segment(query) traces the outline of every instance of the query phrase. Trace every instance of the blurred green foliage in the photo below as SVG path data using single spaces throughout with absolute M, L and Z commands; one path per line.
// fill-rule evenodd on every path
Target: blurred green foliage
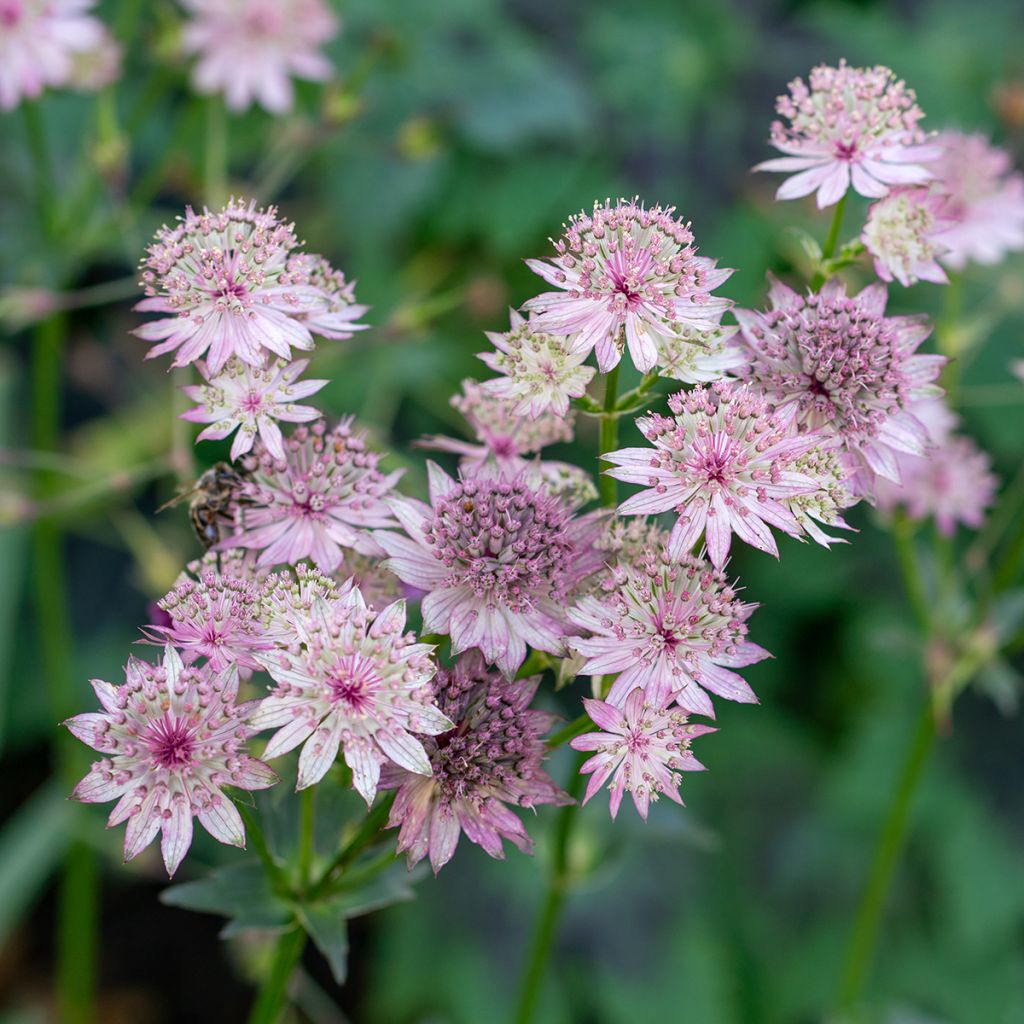
M 236 193 L 279 203 L 310 244 L 359 280 L 359 298 L 372 304 L 373 336 L 319 346 L 313 369 L 333 379 L 320 398 L 333 413 L 355 412 L 421 489 L 423 460 L 408 445 L 419 434 L 460 430 L 447 399 L 463 376 L 481 374 L 482 335 L 537 288 L 521 258 L 543 253 L 565 217 L 596 199 L 624 193 L 675 206 L 691 219 L 701 250 L 740 270 L 723 291 L 745 306 L 762 303 L 764 268 L 792 274 L 799 251 L 783 228 L 795 223 L 820 238 L 827 226 L 808 204 L 772 204 L 773 180 L 748 174 L 765 149 L 775 93 L 816 62 L 889 63 L 917 90 L 929 124 L 991 131 L 1021 157 L 1024 133 L 1024 10 L 1018 0 L 870 2 L 779 0 L 565 0 L 557 5 L 536 0 L 345 0 L 345 32 L 330 49 L 340 80 L 326 90 L 302 85 L 298 111 L 280 122 L 253 111 L 230 123 L 230 185 Z M 711 771 L 686 779 L 687 811 L 661 804 L 644 828 L 627 807 L 613 828 L 599 800 L 586 810 L 570 855 L 579 876 L 545 995 L 546 1021 L 806 1022 L 825 1020 L 835 994 L 843 948 L 877 828 L 924 694 L 918 642 L 899 590 L 890 543 L 867 508 L 856 510 L 853 542 L 830 553 L 785 541 L 780 563 L 744 549 L 731 564 L 760 608 L 753 633 L 776 657 L 749 673 L 763 707 L 726 706 L 700 754 Z M 127 45 L 126 79 L 103 98 L 51 95 L 42 103 L 53 175 L 47 186 L 30 164 L 19 111 L 0 116 L 0 287 L 76 290 L 129 278 L 152 230 L 203 196 L 203 104 L 188 93 L 185 68 L 174 55 L 175 6 L 111 1 L 100 6 Z M 866 1020 L 1006 1024 L 1024 1020 L 1024 770 L 1019 722 L 969 692 L 937 746 L 886 920 Z M 47 512 L 67 532 L 76 694 L 85 707 L 88 677 L 116 678 L 150 602 L 196 552 L 183 514 L 152 515 L 175 485 L 163 467 L 131 477 L 171 450 L 173 398 L 164 366 L 143 362 L 129 299 L 73 312 L 62 408 L 61 500 Z M 418 885 L 416 898 L 349 927 L 349 984 L 337 997 L 357 1022 L 492 1021 L 512 1000 L 529 924 L 541 897 L 541 872 L 518 853 L 498 864 L 465 842 L 439 879 Z M 0 614 L 0 734 L 8 824 L 0 835 L 0 937 L 24 983 L 0 978 L 13 1012 L 47 976 L 46 926 L 28 916 L 68 827 L 52 794 L 46 750 L 56 725 L 40 674 L 21 509 L 44 465 L 0 463 Z M 1006 364 L 1024 355 L 1022 259 L 965 280 L 964 323 L 984 343 L 964 358 L 958 398 L 966 424 L 1008 479 L 1018 470 L 1024 414 Z M 130 978 L 108 950 L 102 961 L 106 991 L 144 987 L 148 1020 L 235 1020 L 213 996 L 188 999 L 188 959 Z M 0 440 L 8 451 L 27 446 L 29 331 L 12 330 L 0 355 Z M 155 861 L 119 868 L 118 836 L 101 832 L 86 836 L 110 856 L 103 884 L 112 906 L 124 888 L 152 901 Z M 40 184 L 57 191 L 68 214 L 57 248 L 40 234 L 31 197 Z M 942 290 L 925 286 L 892 297 L 896 308 L 941 314 Z M 111 910 L 103 926 L 109 951 L 124 950 L 125 915 Z M 186 944 L 197 917 L 153 909 Z M 544 863 L 553 815 L 542 809 L 530 827 Z M 596 440 L 587 422 L 568 456 L 588 460 Z M 197 863 L 224 863 L 223 851 L 197 842 Z M 572 717 L 578 686 L 559 695 L 559 706 Z

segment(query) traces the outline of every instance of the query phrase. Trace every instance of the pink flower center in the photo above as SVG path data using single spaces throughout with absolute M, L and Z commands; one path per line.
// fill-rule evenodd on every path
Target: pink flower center
M 639 728 L 635 728 L 628 731 L 625 738 L 627 747 L 630 754 L 642 757 L 646 757 L 650 746 L 650 737 L 643 731 Z
M 195 750 L 194 728 L 185 720 L 172 718 L 167 712 L 161 719 L 150 724 L 143 735 L 142 740 L 156 765 L 164 769 L 175 770 L 186 767 L 192 763 Z
M 241 406 L 242 410 L 248 414 L 253 415 L 261 411 L 263 404 L 262 394 L 254 390 L 250 390 L 243 400 Z
M 373 662 L 358 653 L 338 660 L 336 671 L 327 678 L 329 698 L 335 703 L 345 704 L 350 710 L 360 713 L 365 713 L 369 711 L 373 703 L 374 696 L 383 681 Z
M 850 143 L 837 141 L 834 148 L 836 157 L 841 160 L 850 163 L 854 162 L 858 156 L 858 151 L 856 143 Z

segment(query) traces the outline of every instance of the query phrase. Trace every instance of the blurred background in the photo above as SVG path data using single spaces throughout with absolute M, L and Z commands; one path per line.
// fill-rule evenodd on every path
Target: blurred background
M 721 291 L 745 307 L 763 304 L 765 267 L 796 282 L 800 253 L 787 224 L 824 236 L 828 221 L 809 202 L 773 204 L 778 178 L 748 173 L 767 148 L 775 94 L 817 62 L 887 63 L 917 91 L 929 126 L 984 131 L 1024 158 L 1024 9 L 1018 0 L 865 2 L 778 0 L 439 0 L 337 1 L 345 31 L 327 48 L 338 74 L 330 86 L 300 85 L 296 111 L 278 120 L 254 110 L 229 122 L 230 189 L 279 206 L 309 244 L 355 279 L 375 330 L 347 342 L 321 342 L 311 372 L 332 379 L 317 403 L 334 414 L 353 413 L 408 471 L 405 490 L 423 489 L 422 459 L 408 447 L 421 433 L 461 433 L 448 399 L 464 376 L 484 376 L 482 330 L 503 330 L 508 312 L 539 289 L 522 258 L 545 255 L 563 220 L 598 197 L 638 194 L 689 217 L 701 251 L 739 270 Z M 221 920 L 160 904 L 165 881 L 155 850 L 122 868 L 118 834 L 103 832 L 104 809 L 72 806 L 64 797 L 89 752 L 53 746 L 60 718 L 93 705 L 88 678 L 117 679 L 148 608 L 198 550 L 182 508 L 154 515 L 176 486 L 165 456 L 183 446 L 165 362 L 143 362 L 145 344 L 132 336 L 135 265 L 154 229 L 203 197 L 204 105 L 191 94 L 177 46 L 177 8 L 158 2 L 99 4 L 125 49 L 124 79 L 98 95 L 48 94 L 40 107 L 55 181 L 69 213 L 55 242 L 40 231 L 22 110 L 0 114 L 0 447 L 0 999 L 2 1024 L 53 1020 L 56 867 L 73 839 L 100 852 L 99 1019 L 137 1024 L 244 1020 L 257 948 L 246 938 L 220 942 Z M 685 811 L 662 801 L 645 827 L 627 806 L 613 829 L 601 799 L 585 810 L 571 854 L 581 880 L 568 905 L 540 1020 L 553 1021 L 808 1022 L 826 1020 L 873 843 L 924 696 L 921 642 L 903 597 L 890 538 L 868 507 L 851 514 L 858 535 L 830 552 L 782 538 L 780 563 L 743 547 L 730 564 L 760 608 L 751 635 L 776 656 L 747 672 L 763 706 L 722 705 L 716 733 L 698 751 L 709 772 L 684 779 Z M 866 1009 L 869 1021 L 1008 1024 L 1024 1020 L 1024 786 L 1016 656 L 991 665 L 959 701 L 929 763 L 887 915 Z M 387 1023 L 498 1021 L 513 998 L 542 889 L 554 814 L 543 808 L 531 824 L 540 865 L 516 853 L 497 863 L 466 842 L 438 880 L 419 883 L 416 900 L 352 922 L 348 985 L 339 990 L 314 951 L 306 956 L 300 998 L 307 1020 Z M 1024 387 L 1006 369 L 1024 354 L 1024 258 L 966 274 L 956 318 L 965 342 L 957 368 L 959 413 L 1006 483 L 1021 463 Z M 32 393 L 31 352 L 41 344 L 60 356 L 59 437 L 41 437 L 45 395 Z M 972 538 L 963 531 L 939 552 L 954 568 L 944 605 L 953 624 L 967 605 L 956 584 Z M 942 288 L 893 289 L 893 309 L 950 316 Z M 181 877 L 232 854 L 198 841 Z M 575 445 L 550 454 L 589 460 L 597 439 L 585 422 Z M 75 292 L 64 315 L 34 325 L 56 292 Z M 577 714 L 580 685 L 551 698 L 569 718 Z M 59 560 L 36 558 L 40 535 L 59 544 Z M 207 444 L 194 456 L 208 464 L 227 451 Z M 564 781 L 571 759 L 561 750 L 551 772 Z

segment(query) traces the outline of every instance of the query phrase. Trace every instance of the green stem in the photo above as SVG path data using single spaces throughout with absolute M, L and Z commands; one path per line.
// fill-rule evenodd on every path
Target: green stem
M 296 928 L 282 934 L 277 940 L 274 950 L 269 972 L 259 992 L 248 1019 L 250 1024 L 277 1024 L 287 999 L 287 990 L 294 969 L 299 962 L 306 943 L 306 935 L 302 928 Z
M 362 852 L 376 840 L 386 823 L 395 796 L 393 792 L 385 795 L 372 809 L 363 821 L 359 829 L 349 842 L 344 846 L 327 866 L 307 893 L 309 901 L 314 902 L 329 890 L 336 874 L 343 871 L 355 861 Z
M 908 518 L 903 514 L 897 514 L 893 524 L 892 531 L 896 546 L 900 568 L 903 576 L 907 597 L 918 626 L 927 631 L 931 613 L 930 602 L 921 575 L 914 547 L 913 526 Z
M 56 225 L 56 219 L 53 201 L 55 194 L 52 179 L 52 166 L 46 137 L 46 133 L 38 101 L 22 102 L 22 108 L 29 151 L 31 155 L 37 213 L 44 238 L 51 239 Z
M 249 807 L 240 801 L 236 806 L 243 820 L 246 831 L 246 839 L 259 858 L 267 874 L 276 889 L 287 889 L 287 883 L 280 865 L 275 861 L 257 817 Z
M 560 809 L 556 828 L 550 875 L 542 910 L 534 931 L 516 1010 L 515 1024 L 531 1024 L 542 985 L 549 963 L 553 944 L 570 881 L 569 862 L 569 849 L 571 837 L 577 816 L 575 802 Z M 577 801 L 584 786 L 578 763 L 568 789 L 569 795 Z
M 298 854 L 298 866 L 300 891 L 305 892 L 310 882 L 314 850 L 314 831 L 315 787 L 308 787 L 302 791 L 300 799 L 300 830 Z
M 830 259 L 834 256 L 837 247 L 847 198 L 845 193 L 836 205 L 828 234 L 822 250 L 822 262 Z M 825 270 L 819 270 L 812 279 L 810 287 L 812 291 L 818 291 L 828 279 Z
M 94 989 L 97 919 L 97 875 L 94 852 L 77 839 L 69 845 L 58 894 L 57 963 L 59 1018 L 71 1024 L 87 1024 L 94 1020 Z M 75 693 L 72 681 L 72 652 L 63 548 L 59 526 L 43 519 L 33 524 L 32 539 L 34 601 L 42 669 L 53 719 L 60 722 L 74 711 Z M 32 447 L 40 451 L 56 451 L 59 439 L 63 356 L 67 327 L 65 317 L 55 316 L 37 325 L 32 352 L 32 402 L 30 430 Z M 54 743 L 55 770 L 69 790 L 76 783 L 81 768 L 78 747 L 62 729 Z M 36 495 L 45 501 L 57 485 L 52 474 L 40 474 Z
M 225 108 L 222 99 L 215 95 L 206 100 L 206 113 L 204 167 L 204 199 L 208 207 L 214 210 L 224 205 L 227 200 L 228 127 Z
M 867 882 L 858 907 L 844 963 L 839 993 L 839 1009 L 847 1012 L 857 1005 L 875 954 L 881 921 L 894 875 L 905 841 L 915 792 L 922 777 L 935 736 L 934 718 L 930 704 L 926 701 L 909 748 L 872 860 Z
M 592 721 L 587 714 L 582 714 L 552 735 L 545 742 L 545 746 L 550 750 L 556 749 L 578 736 L 590 730 L 593 726 Z
M 607 375 L 603 409 L 600 420 L 599 443 L 599 456 L 614 451 L 617 446 L 618 432 L 618 417 L 614 415 L 618 388 L 619 366 L 618 363 Z M 602 505 L 613 509 L 617 504 L 617 481 L 602 471 L 599 477 L 599 493 Z M 599 467 L 610 468 L 611 464 L 599 459 Z

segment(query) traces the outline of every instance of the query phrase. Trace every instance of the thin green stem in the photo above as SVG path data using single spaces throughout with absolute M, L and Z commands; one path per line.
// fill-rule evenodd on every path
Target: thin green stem
M 387 821 L 395 795 L 389 792 L 373 807 L 354 836 L 335 856 L 308 891 L 308 900 L 313 902 L 329 891 L 336 875 L 351 865 L 365 849 L 375 842 Z
M 276 889 L 287 889 L 284 873 L 272 854 L 256 815 L 246 804 L 239 802 L 236 806 L 243 820 L 245 827 L 247 840 L 261 862 L 265 871 Z
M 249 1015 L 249 1024 L 277 1024 L 288 997 L 288 987 L 294 969 L 299 962 L 306 943 L 306 935 L 302 927 L 298 927 L 284 933 L 278 938 L 274 949 L 269 971 Z
M 550 750 L 556 749 L 592 728 L 593 724 L 588 715 L 583 714 L 556 732 L 545 741 L 545 746 Z
M 28 147 L 32 162 L 33 182 L 38 219 L 45 239 L 52 238 L 56 224 L 56 219 L 53 201 L 55 194 L 52 178 L 52 165 L 39 101 L 26 101 L 21 104 L 25 126 Z
M 205 143 L 204 162 L 204 200 L 211 209 L 217 209 L 227 202 L 228 152 L 228 126 L 225 107 L 221 98 L 215 95 L 208 98 L 206 105 Z
M 94 988 L 97 918 L 97 875 L 94 851 L 78 840 L 72 842 L 65 859 L 58 895 L 57 982 L 60 1020 L 75 1024 L 90 1024 L 94 1019 Z M 58 525 L 42 519 L 33 524 L 31 541 L 34 566 L 32 582 L 43 674 L 53 719 L 59 722 L 73 712 L 75 699 L 72 677 L 72 651 L 62 538 Z M 34 449 L 44 452 L 57 450 L 60 432 L 61 376 L 67 328 L 65 319 L 58 315 L 37 325 L 32 352 L 32 377 L 31 442 Z M 70 790 L 80 773 L 80 754 L 63 729 L 54 742 L 55 771 Z M 38 500 L 46 501 L 56 485 L 53 474 L 39 474 L 36 491 Z
M 822 249 L 822 262 L 832 259 L 835 254 L 838 243 L 846 201 L 846 193 L 836 205 L 829 231 Z M 828 277 L 825 270 L 821 269 L 813 276 L 810 287 L 812 291 L 818 291 L 824 284 Z
M 308 787 L 302 791 L 300 799 L 300 829 L 298 855 L 298 866 L 300 891 L 305 892 L 309 886 L 313 861 L 314 847 L 315 787 Z
M 920 716 L 873 855 L 867 881 L 858 907 L 844 963 L 839 993 L 839 1009 L 846 1011 L 853 1009 L 859 1001 L 875 955 L 881 922 L 894 874 L 905 843 L 915 793 L 922 777 L 935 736 L 935 724 L 931 705 L 927 700 Z
M 897 550 L 898 561 L 903 578 L 908 600 L 918 626 L 927 631 L 931 613 L 930 602 L 922 579 L 914 545 L 914 534 L 913 525 L 905 515 L 900 514 L 894 519 L 892 531 Z
M 531 1024 L 543 982 L 550 961 L 552 948 L 571 879 L 569 869 L 569 851 L 571 838 L 577 816 L 575 802 L 560 809 L 556 826 L 549 881 L 542 909 L 533 934 L 514 1019 L 517 1024 Z M 583 777 L 579 772 L 580 763 L 576 763 L 574 773 L 568 788 L 569 795 L 578 800 L 583 788 Z
M 619 368 L 618 363 L 607 375 L 602 415 L 600 419 L 599 442 L 599 456 L 614 451 L 617 446 L 618 432 L 618 417 L 614 415 L 618 388 Z M 613 509 L 617 504 L 617 481 L 602 471 L 599 477 L 599 494 L 602 505 Z M 599 459 L 599 467 L 610 468 L 611 464 Z

